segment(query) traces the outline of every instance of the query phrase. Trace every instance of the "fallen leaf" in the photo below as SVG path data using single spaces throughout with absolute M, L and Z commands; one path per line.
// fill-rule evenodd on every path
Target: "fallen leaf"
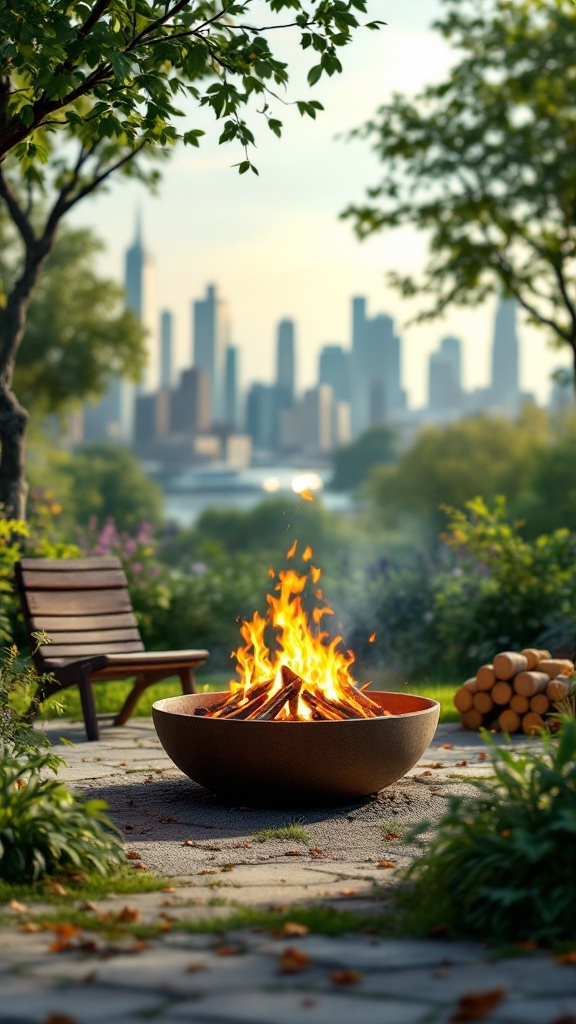
M 194 841 L 188 839 L 184 841 L 182 845 L 184 846 L 193 847 L 196 845 Z
M 82 904 L 81 909 L 85 911 L 96 913 L 98 909 L 97 905 L 92 901 L 86 901 Z
M 485 752 L 480 752 L 479 755 L 479 760 L 482 761 L 488 759 L 488 754 Z
M 467 766 L 467 761 L 465 760 L 463 760 L 456 763 L 457 768 L 458 767 L 463 767 Z
M 357 890 L 353 889 L 342 889 L 341 891 L 341 895 L 344 896 L 354 896 L 357 894 Z
M 27 920 L 27 921 L 22 922 L 21 927 L 22 930 L 28 933 L 35 933 L 41 930 L 39 925 L 31 921 Z
M 141 855 L 135 851 L 128 851 L 126 854 L 127 859 L 132 860 L 141 860 Z
M 361 980 L 361 975 L 356 971 L 349 969 L 343 969 L 341 970 L 335 971 L 330 974 L 330 980 L 335 984 L 345 986 L 359 983 Z
M 309 848 L 309 854 L 312 859 L 319 859 L 324 857 L 323 851 L 319 848 Z
M 438 762 L 431 765 L 429 766 L 433 769 L 442 769 L 446 766 L 442 763 Z
M 226 872 L 234 870 L 233 869 L 233 865 L 231 864 L 225 864 L 221 869 L 222 872 L 226 871 Z
M 167 886 L 162 889 L 163 892 L 172 892 L 176 891 L 176 888 L 173 886 Z
M 286 921 L 283 925 L 279 933 L 282 936 L 303 936 L 309 933 L 310 929 L 309 927 L 298 922 L 290 921 Z
M 399 834 L 392 832 L 386 832 L 383 838 L 387 841 L 391 841 L 396 840 L 401 838 L 400 834 Z
M 57 936 L 62 939 L 65 938 L 73 938 L 80 934 L 82 930 L 80 927 L 69 922 L 67 922 L 57 925 L 51 926 L 50 930 L 54 931 Z
M 186 968 L 186 972 L 190 973 L 194 973 L 202 971 L 208 969 L 206 963 L 202 962 L 194 962 L 189 964 Z
M 118 767 L 124 767 L 126 766 L 126 762 L 120 762 L 118 765 Z
M 469 1021 L 483 1020 L 504 1000 L 506 992 L 502 989 L 494 989 L 483 992 L 474 992 L 463 994 L 460 998 L 455 1013 L 449 1018 L 450 1024 L 464 1024 Z
M 290 851 L 286 851 L 286 856 L 297 857 L 303 856 L 302 855 L 301 851 L 296 850 L 292 850 Z
M 222 945 L 217 947 L 215 951 L 217 955 L 222 957 L 233 956 L 240 954 L 240 947 L 236 945 Z
M 9 907 L 16 912 L 22 914 L 30 912 L 30 908 L 25 904 L 18 901 L 14 899 L 9 902 Z
M 63 886 L 57 881 L 53 879 L 46 879 L 46 885 L 55 895 L 64 896 L 68 895 L 68 893 L 64 886 Z
M 433 773 L 429 770 L 426 770 L 419 774 L 421 774 L 421 776 L 431 776 L 432 774 Z
M 390 860 L 382 860 L 384 861 L 379 861 L 376 866 L 378 868 L 383 868 L 387 869 L 392 868 L 395 866 L 395 862 Z
M 561 954 L 557 954 L 556 958 L 556 962 L 560 964 L 576 964 L 576 949 Z
M 449 743 L 444 743 L 437 748 L 440 749 L 444 749 L 448 750 L 453 749 L 453 745 Z
M 302 951 L 294 947 L 287 947 L 283 952 L 278 961 L 277 969 L 279 973 L 289 974 L 298 973 L 306 969 L 311 963 L 310 957 Z
M 141 871 L 145 871 L 144 872 L 148 871 L 148 867 L 140 863 L 133 865 L 133 870 Z
M 136 909 L 126 906 L 117 914 L 117 921 L 120 923 L 136 923 L 140 918 L 140 912 Z

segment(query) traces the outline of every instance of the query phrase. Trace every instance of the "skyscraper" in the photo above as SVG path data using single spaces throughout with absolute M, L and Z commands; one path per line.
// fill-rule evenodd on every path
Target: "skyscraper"
M 145 249 L 143 243 L 141 214 L 137 214 L 135 240 L 126 252 L 125 267 L 126 307 L 134 311 L 147 332 L 146 346 L 147 350 L 147 363 L 143 378 L 138 390 L 144 392 L 155 390 L 158 386 L 160 378 L 159 367 L 160 362 L 158 347 L 156 313 L 155 278 L 155 267 L 151 256 Z
M 332 388 L 335 402 L 350 401 L 351 388 L 350 375 L 351 358 L 349 353 L 345 351 L 341 345 L 326 345 L 321 349 L 319 360 L 319 371 L 318 378 L 320 384 L 329 384 Z
M 225 369 L 225 422 L 231 427 L 237 429 L 239 425 L 239 405 L 238 382 L 238 370 L 239 354 L 237 346 L 228 346 L 226 350 Z
M 429 361 L 429 396 L 428 405 L 431 411 L 441 412 L 458 410 L 461 406 L 463 397 L 461 378 L 461 343 L 456 337 L 448 336 L 442 339 L 438 352 L 431 353 Z
M 492 355 L 492 376 L 491 381 L 492 403 L 513 415 L 518 411 L 521 399 L 519 376 L 519 345 L 516 322 L 516 303 L 514 299 L 501 297 L 496 312 L 494 329 Z
M 401 341 L 395 332 L 393 319 L 384 313 L 371 318 L 366 316 L 366 299 L 360 296 L 352 299 L 352 369 L 351 374 L 352 396 L 352 431 L 354 438 L 371 425 L 386 421 L 390 416 L 406 408 L 406 396 L 401 385 Z
M 367 333 L 366 298 L 359 296 L 352 298 L 352 341 L 351 364 L 351 414 L 352 436 L 356 437 L 366 429 L 369 423 L 369 414 L 367 398 L 367 383 L 368 385 L 366 358 L 367 350 Z
M 209 382 L 213 422 L 217 423 L 226 422 L 225 395 L 225 362 L 228 343 L 228 314 L 225 302 L 218 297 L 216 286 L 210 283 L 206 290 L 206 298 L 193 302 L 193 362 L 195 367 L 205 371 Z
M 278 323 L 276 358 L 276 382 L 281 400 L 283 405 L 292 405 L 295 397 L 296 363 L 295 342 L 295 329 L 294 322 L 289 319 L 283 319 Z
M 171 387 L 173 372 L 173 317 L 171 312 L 165 309 L 161 311 L 160 320 L 160 383 L 161 387 Z

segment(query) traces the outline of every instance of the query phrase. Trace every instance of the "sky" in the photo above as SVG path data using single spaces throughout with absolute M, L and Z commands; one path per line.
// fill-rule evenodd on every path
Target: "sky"
M 369 16 L 388 22 L 379 32 L 363 31 L 341 54 L 345 72 L 309 89 L 304 79 L 310 62 L 290 33 L 274 33 L 274 47 L 292 69 L 289 98 L 318 98 L 326 108 L 316 121 L 301 119 L 294 107 L 276 106 L 272 113 L 284 122 L 283 139 L 277 140 L 259 117 L 252 118 L 258 144 L 252 158 L 260 173 L 239 175 L 232 165 L 243 157 L 234 146 L 216 144 L 221 129 L 208 112 L 186 109 L 186 128 L 200 127 L 207 131 L 200 149 L 179 146 L 163 169 L 163 179 L 155 197 L 138 184 L 116 180 L 107 191 L 80 203 L 72 217 L 75 224 L 92 227 L 107 245 L 98 269 L 119 281 L 124 277 L 124 252 L 133 239 L 137 212 L 141 210 L 145 245 L 155 259 L 157 306 L 174 311 L 177 368 L 191 364 L 191 301 L 203 296 L 207 283 L 215 283 L 229 307 L 233 343 L 240 347 L 242 383 L 273 380 L 276 326 L 286 316 L 296 321 L 299 387 L 310 386 L 316 382 L 319 350 L 327 343 L 350 344 L 352 295 L 366 295 L 370 316 L 384 311 L 393 317 L 403 340 L 403 378 L 411 408 L 423 405 L 426 399 L 428 357 L 446 333 L 462 338 L 464 384 L 468 389 L 488 383 L 495 299 L 472 311 L 454 307 L 441 321 L 407 326 L 422 306 L 417 298 L 408 302 L 384 284 L 387 270 L 416 271 L 425 262 L 426 237 L 406 227 L 358 242 L 349 223 L 338 218 L 346 205 L 363 200 L 366 187 L 378 181 L 379 166 L 365 141 L 346 141 L 345 134 L 368 119 L 393 92 L 414 93 L 428 82 L 442 79 L 455 55 L 429 25 L 442 11 L 441 0 L 371 0 Z M 521 324 L 521 384 L 541 401 L 547 400 L 551 370 L 570 363 L 567 354 L 550 349 L 542 332 Z

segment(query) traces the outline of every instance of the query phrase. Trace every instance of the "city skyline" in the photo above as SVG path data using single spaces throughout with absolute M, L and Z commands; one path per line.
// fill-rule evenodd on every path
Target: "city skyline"
M 339 213 L 379 177 L 375 155 L 360 141 L 345 145 L 343 136 L 371 115 L 375 107 L 395 90 L 411 93 L 444 74 L 453 56 L 442 39 L 428 27 L 441 8 L 438 0 L 412 0 L 409 8 L 391 0 L 384 6 L 374 0 L 369 11 L 389 24 L 378 33 L 365 33 L 344 56 L 344 74 L 319 83 L 312 92 L 327 108 L 314 123 L 300 119 L 293 108 L 283 108 L 284 138 L 279 142 L 260 124 L 255 155 L 261 176 L 239 175 L 231 168 L 238 156 L 232 148 L 217 145 L 218 128 L 204 111 L 187 110 L 189 123 L 207 130 L 199 151 L 180 148 L 165 166 L 157 197 L 150 197 L 135 183 L 111 182 L 110 190 L 78 208 L 71 220 L 93 226 L 109 247 L 100 261 L 103 271 L 121 280 L 126 240 L 132 236 L 136 208 L 142 206 L 146 247 L 154 253 L 159 303 L 174 312 L 174 367 L 181 370 L 189 361 L 189 297 L 202 295 L 207 281 L 217 281 L 232 311 L 232 336 L 243 343 L 243 380 L 274 378 L 274 327 L 284 317 L 296 321 L 300 345 L 299 385 L 306 388 L 315 378 L 318 353 L 325 344 L 344 344 L 349 336 L 348 296 L 365 294 L 372 309 L 386 310 L 402 333 L 405 346 L 404 386 L 413 405 L 422 405 L 427 385 L 428 358 L 442 337 L 451 334 L 463 339 L 463 377 L 466 388 L 486 386 L 490 376 L 491 329 L 496 299 L 474 309 L 451 308 L 445 320 L 406 327 L 406 322 L 423 310 L 422 300 L 406 301 L 383 285 L 386 270 L 412 270 L 423 262 L 426 239 L 407 228 L 357 243 L 349 224 L 338 220 Z M 536 392 L 541 401 L 548 399 L 550 371 L 569 362 L 567 353 L 547 349 L 545 332 L 521 324 L 525 353 L 521 388 Z M 290 97 L 311 94 L 301 74 L 303 60 L 286 35 L 280 44 L 295 73 Z

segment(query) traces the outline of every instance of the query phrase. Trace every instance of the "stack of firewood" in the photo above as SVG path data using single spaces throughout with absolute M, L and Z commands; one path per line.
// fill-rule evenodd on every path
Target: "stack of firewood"
M 567 659 L 553 659 L 548 651 L 531 648 L 519 652 L 503 652 L 496 655 L 492 664 L 481 665 L 475 677 L 467 680 L 455 694 L 454 703 L 460 713 L 462 726 L 471 729 L 486 727 L 512 733 L 522 731 L 530 735 L 545 725 L 544 716 L 569 695 L 569 685 L 567 678 L 574 670 L 574 663 Z

